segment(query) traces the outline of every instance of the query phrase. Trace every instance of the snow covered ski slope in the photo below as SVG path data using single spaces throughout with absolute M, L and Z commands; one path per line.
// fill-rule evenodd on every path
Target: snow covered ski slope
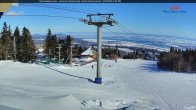
M 95 110 L 112 109 L 135 110 L 152 110 L 155 108 L 162 110 L 185 110 L 188 108 L 196 108 L 196 75 L 194 74 L 176 73 L 157 70 L 156 61 L 134 60 L 119 60 L 117 62 L 110 60 L 102 60 L 103 62 L 102 66 L 103 74 L 103 84 L 100 85 L 93 83 L 96 73 L 96 68 L 92 69 L 92 66 L 97 64 L 94 62 L 81 67 L 75 67 L 51 65 L 31 64 L 27 64 L 9 61 L 0 61 L 0 110 Z

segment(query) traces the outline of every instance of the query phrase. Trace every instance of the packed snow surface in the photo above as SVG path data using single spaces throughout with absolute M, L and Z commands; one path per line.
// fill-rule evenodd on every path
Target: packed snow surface
M 0 110 L 98 110 L 111 109 L 134 110 L 152 110 L 156 108 L 158 110 L 185 110 L 188 108 L 194 108 L 196 105 L 196 75 L 194 74 L 177 73 L 157 70 L 156 61 L 134 60 L 125 60 L 119 59 L 118 62 L 111 60 L 102 60 L 102 72 L 103 82 L 101 85 L 93 83 L 96 76 L 96 62 L 91 63 L 83 66 L 77 66 L 56 65 L 30 64 L 8 61 L 0 61 Z M 95 68 L 91 68 L 93 64 Z

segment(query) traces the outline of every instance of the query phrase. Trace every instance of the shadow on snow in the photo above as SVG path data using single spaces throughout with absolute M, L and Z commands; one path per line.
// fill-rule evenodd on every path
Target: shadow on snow
M 161 71 L 158 67 L 156 63 L 152 63 L 154 64 L 143 64 L 139 65 L 140 70 L 145 70 L 153 72 L 157 72 Z
M 57 72 L 65 75 L 77 78 L 82 79 L 88 80 L 89 82 L 93 83 L 95 82 L 91 79 L 79 76 L 69 74 L 55 69 L 49 67 L 41 64 L 38 64 L 45 67 L 49 69 Z

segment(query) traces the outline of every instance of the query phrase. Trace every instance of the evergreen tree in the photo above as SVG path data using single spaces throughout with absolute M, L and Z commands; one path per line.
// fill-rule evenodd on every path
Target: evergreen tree
M 48 29 L 47 38 L 46 36 L 45 43 L 45 53 L 48 57 L 49 56 L 51 45 L 50 46 L 51 43 L 50 42 L 52 38 L 52 33 L 50 29 Z
M 15 49 L 16 53 L 16 59 L 15 60 L 19 59 L 18 58 L 18 48 L 20 41 L 19 43 L 20 31 L 18 27 L 17 26 L 14 32 L 15 41 L 16 51 Z
M 170 52 L 173 52 L 174 51 L 174 47 L 171 46 L 170 48 Z
M 69 59 L 69 56 L 71 51 L 70 49 L 70 46 L 71 46 L 72 40 L 71 36 L 69 35 L 67 37 L 65 41 L 65 51 L 67 52 L 63 55 L 64 56 L 64 63 L 67 63 L 67 64 L 70 63 L 70 59 Z M 67 60 L 68 59 L 68 60 Z M 67 61 L 67 62 L 66 62 Z
M 71 44 L 72 40 L 72 39 L 70 35 L 68 35 L 66 39 L 66 48 L 69 49 L 70 49 Z
M 76 44 L 74 48 L 76 50 L 78 50 L 78 45 Z
M 1 37 L 0 39 L 0 60 L 2 60 L 3 49 L 2 44 Z
M 29 30 L 25 27 L 24 26 L 22 33 L 23 42 L 22 43 L 23 45 L 22 49 L 23 47 L 22 55 L 23 53 L 23 57 L 22 62 L 26 63 L 35 59 L 35 47 L 34 43 L 32 39 L 32 37 Z
M 82 47 L 80 46 L 79 46 L 77 55 L 78 54 L 79 55 L 84 51 Z
M 57 50 L 56 46 L 57 48 L 57 39 L 56 35 L 52 35 L 52 37 L 50 41 L 50 47 L 51 53 L 50 53 L 52 58 L 55 57 L 56 53 L 56 48 Z
M 10 46 L 8 51 L 8 55 L 10 59 L 13 59 L 14 57 L 14 36 L 12 36 L 12 32 L 11 27 L 9 24 L 8 31 L 8 36 L 10 36 L 10 40 L 9 44 L 10 42 L 9 46 Z
M 20 31 L 18 27 L 16 27 L 14 33 L 14 35 L 16 43 L 17 43 L 18 40 L 20 35 Z
M 16 46 L 17 52 L 17 60 L 21 62 L 23 62 L 23 59 L 25 55 L 24 54 L 24 37 L 20 35 L 19 36 L 17 42 L 17 48 Z
M 49 57 L 51 58 L 55 56 L 56 54 L 57 40 L 56 35 L 52 35 L 52 33 L 50 29 L 48 29 L 47 38 L 46 36 L 45 43 L 45 54 Z
M 77 54 L 78 52 L 78 46 L 77 43 L 73 49 L 74 54 Z
M 8 59 L 10 47 L 11 41 L 11 29 L 9 28 L 8 30 L 7 24 L 8 23 L 4 22 L 1 34 L 2 34 L 1 40 L 2 42 L 2 46 L 3 54 L 2 52 L 3 56 L 3 59 L 6 60 Z

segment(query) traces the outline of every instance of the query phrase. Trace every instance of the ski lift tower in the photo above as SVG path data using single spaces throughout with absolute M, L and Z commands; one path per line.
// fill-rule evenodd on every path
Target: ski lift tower
M 113 14 L 103 14 L 99 13 L 97 14 L 91 14 L 86 16 L 90 19 L 86 20 L 88 19 L 80 19 L 80 21 L 85 23 L 89 25 L 92 25 L 97 26 L 97 75 L 95 79 L 95 83 L 100 84 L 102 83 L 101 68 L 101 64 L 102 48 L 102 26 L 105 25 L 113 26 L 113 24 L 117 24 L 117 21 L 114 20 L 109 17 L 113 16 Z M 93 18 L 98 18 L 98 20 L 97 20 Z

